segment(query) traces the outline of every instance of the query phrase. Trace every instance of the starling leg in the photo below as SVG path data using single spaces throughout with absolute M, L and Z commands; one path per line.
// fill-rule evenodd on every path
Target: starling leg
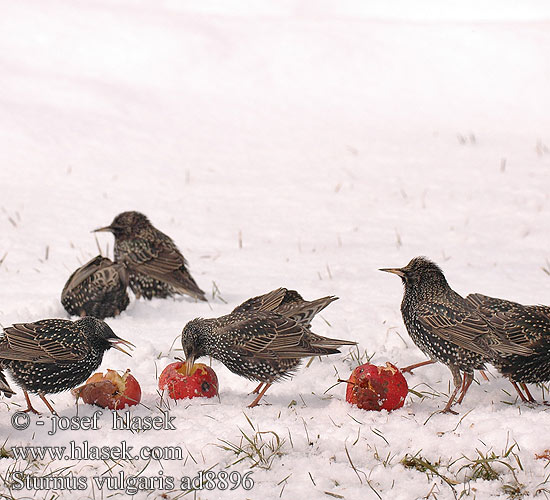
M 523 402 L 528 402 L 528 400 L 524 395 L 517 384 L 517 383 L 512 380 L 510 380 L 510 381 L 514 387 L 518 394 L 520 398 Z
M 53 408 L 49 402 L 48 402 L 43 393 L 39 393 L 39 396 L 46 405 L 50 411 L 53 415 L 57 415 L 57 413 Z
M 266 383 L 264 388 L 263 389 L 258 395 L 254 401 L 249 405 L 247 406 L 250 408 L 257 406 L 257 405 L 267 390 L 272 384 Z
M 520 385 L 521 387 L 525 392 L 527 396 L 528 400 L 528 402 L 535 403 L 537 402 L 531 394 L 526 384 L 525 383 L 521 383 Z
M 450 369 L 453 376 L 454 386 L 455 384 L 455 389 L 451 395 L 445 407 L 442 411 L 442 413 L 456 413 L 450 409 L 462 385 L 463 379 L 462 375 L 459 369 L 453 366 L 449 366 L 449 370 Z
M 459 397 L 457 401 L 457 404 L 461 404 L 463 400 L 465 395 L 468 390 L 474 379 L 473 374 L 469 373 L 464 373 L 463 378 L 462 389 Z
M 258 394 L 260 391 L 263 385 L 263 382 L 259 384 L 251 393 L 252 394 Z
M 437 361 L 432 360 L 428 360 L 426 361 L 410 365 L 399 370 L 403 373 L 412 373 L 413 370 L 419 367 L 435 363 Z
M 40 411 L 39 413 L 32 405 L 27 391 L 23 391 L 27 404 L 27 409 L 23 411 L 26 413 L 30 412 L 40 415 Z
M 483 378 L 486 382 L 489 382 L 489 379 L 487 375 L 484 370 L 479 370 L 479 371 Z

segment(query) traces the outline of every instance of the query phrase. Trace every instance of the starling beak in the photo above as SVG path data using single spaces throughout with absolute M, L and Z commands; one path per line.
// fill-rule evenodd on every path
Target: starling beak
M 198 300 L 206 300 L 205 294 L 198 286 L 187 269 L 188 263 L 170 237 L 155 228 L 143 214 L 133 211 L 118 214 L 110 225 L 95 230 L 95 232 L 112 232 L 115 238 L 114 254 L 115 262 L 126 265 L 129 275 L 129 284 L 136 297 L 153 298 L 164 298 L 179 294 L 186 294 Z
M 397 275 L 401 277 L 403 277 L 405 276 L 405 272 L 400 268 L 381 268 L 380 271 L 392 273 Z
M 54 414 L 54 411 L 45 398 L 45 394 L 55 393 L 70 389 L 85 381 L 100 365 L 105 351 L 113 347 L 127 354 L 118 344 L 132 347 L 131 343 L 116 336 L 109 326 L 101 320 L 91 317 L 86 317 L 76 321 L 60 319 L 45 319 L 33 323 L 17 324 L 7 328 L 0 335 L 0 369 L 6 369 L 15 381 L 23 390 L 28 406 L 27 411 L 37 412 L 32 406 L 27 392 L 37 393 Z M 0 390 L 2 390 L 3 376 L 0 372 Z
M 417 346 L 432 359 L 447 365 L 453 376 L 455 389 L 443 411 L 448 412 L 460 389 L 459 403 L 462 401 L 473 379 L 474 370 L 483 370 L 485 361 L 496 362 L 506 355 L 526 356 L 532 352 L 530 348 L 514 343 L 492 326 L 471 304 L 450 288 L 440 268 L 434 263 L 423 257 L 415 257 L 404 268 L 386 268 L 380 270 L 401 276 L 405 288 L 401 309 L 404 322 L 410 337 Z
M 503 299 L 495 298 L 476 293 L 467 296 L 466 300 L 474 306 L 481 315 L 489 321 L 492 326 L 513 342 L 531 349 L 533 353 L 527 356 L 510 355 L 506 356 L 494 363 L 500 373 L 508 377 L 518 392 L 522 400 L 531 402 L 535 401 L 525 384 L 530 383 L 542 383 L 550 381 L 550 307 L 539 305 L 524 305 Z M 522 393 L 517 385 L 519 383 L 527 393 L 527 399 Z
M 109 259 L 98 255 L 74 272 L 69 278 L 63 289 L 61 296 L 61 303 L 69 314 L 82 316 L 93 316 L 99 319 L 115 316 L 126 309 L 129 303 L 129 299 L 126 289 L 128 285 L 128 276 L 125 266 L 121 264 L 115 264 Z
M 233 372 L 248 379 L 267 384 L 265 388 L 250 406 L 255 406 L 271 384 L 288 378 L 297 370 L 303 358 L 338 353 L 341 346 L 357 344 L 350 341 L 322 337 L 311 332 L 309 325 L 312 315 L 302 314 L 309 304 L 316 304 L 310 310 L 320 310 L 336 298 L 331 297 L 318 300 L 326 302 L 322 308 L 319 301 L 307 302 L 300 298 L 294 301 L 295 305 L 281 310 L 285 299 L 296 298 L 297 293 L 282 288 L 264 295 L 248 300 L 226 316 L 210 319 L 197 318 L 186 325 L 182 333 L 182 345 L 189 368 L 196 359 L 205 356 L 210 356 L 222 362 Z

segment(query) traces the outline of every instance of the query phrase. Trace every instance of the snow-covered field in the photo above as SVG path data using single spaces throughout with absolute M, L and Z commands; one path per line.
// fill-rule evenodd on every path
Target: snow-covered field
M 67 316 L 58 299 L 70 272 L 99 252 L 91 230 L 106 225 L 122 210 L 140 210 L 176 241 L 211 302 L 198 304 L 189 299 L 136 301 L 118 318 L 107 320 L 117 334 L 137 344 L 133 358 L 110 350 L 101 367 L 132 371 L 143 387 L 143 404 L 131 413 L 141 417 L 161 415 L 167 404 L 157 393 L 157 375 L 180 352 L 179 333 L 190 318 L 222 316 L 246 298 L 283 286 L 299 290 L 308 299 L 334 294 L 341 297 L 314 321 L 315 333 L 358 341 L 360 358 L 401 366 L 426 359 L 408 337 L 399 312 L 402 288 L 397 277 L 378 272 L 379 267 L 403 266 L 415 255 L 426 255 L 441 264 L 452 287 L 461 294 L 479 292 L 527 303 L 550 303 L 550 217 L 550 5 L 546 2 L 461 2 L 443 7 L 440 2 L 286 1 L 50 1 L 0 2 L 0 324 Z M 190 491 L 189 498 L 392 498 L 513 498 L 550 496 L 548 460 L 534 458 L 550 446 L 548 407 L 519 404 L 511 386 L 492 370 L 489 384 L 478 376 L 457 415 L 439 414 L 449 393 L 450 373 L 442 364 L 423 368 L 408 377 L 409 385 L 425 397 L 410 396 L 402 410 L 369 414 L 345 403 L 343 383 L 328 390 L 357 364 L 357 352 L 317 359 L 290 381 L 272 386 L 260 407 L 246 409 L 254 385 L 212 362 L 220 380 L 220 400 L 195 400 L 169 405 L 177 430 L 113 431 L 108 410 L 99 419 L 100 431 L 62 431 L 48 436 L 52 420 L 39 399 L 34 402 L 46 412 L 23 431 L 14 430 L 9 418 L 24 405 L 23 393 L 0 401 L 0 445 L 76 445 L 117 446 L 123 441 L 134 447 L 178 446 L 184 460 L 0 460 L 0 498 L 122 498 L 132 493 L 130 476 L 174 478 L 174 489 L 139 491 L 135 498 L 181 498 L 180 479 L 204 470 L 252 473 L 253 489 Z M 88 483 L 84 491 L 9 490 L 10 478 L 17 469 L 36 476 L 81 476 Z M 69 392 L 51 396 L 59 416 L 92 415 L 97 408 L 76 404 Z M 92 477 L 118 476 L 122 471 L 128 482 L 108 487 Z M 262 448 L 265 463 L 251 469 L 257 456 L 240 431 Z M 112 254 L 113 237 L 101 233 L 98 244 Z M 252 458 L 230 452 L 228 442 L 250 451 Z M 416 467 L 405 467 L 402 458 L 417 455 Z

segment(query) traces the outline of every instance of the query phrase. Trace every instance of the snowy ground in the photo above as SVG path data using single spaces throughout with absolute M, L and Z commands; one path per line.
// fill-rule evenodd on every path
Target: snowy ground
M 378 272 L 378 268 L 404 265 L 415 255 L 427 255 L 442 266 L 451 285 L 460 293 L 480 292 L 528 303 L 550 303 L 550 234 L 547 227 L 550 215 L 550 6 L 545 2 L 461 2 L 444 11 L 439 2 L 279 2 L 151 1 L 0 1 L 0 324 L 66 316 L 58 297 L 71 270 L 98 253 L 91 230 L 109 223 L 122 210 L 140 210 L 178 243 L 202 289 L 220 291 L 208 304 L 184 299 L 133 303 L 120 317 L 108 321 L 116 333 L 138 345 L 132 359 L 112 350 L 104 358 L 103 368 L 131 369 L 144 389 L 143 405 L 133 415 L 162 415 L 156 376 L 178 354 L 180 331 L 189 319 L 222 315 L 247 298 L 281 286 L 297 289 L 308 299 L 334 294 L 340 297 L 313 324 L 316 333 L 359 341 L 361 358 L 404 365 L 425 359 L 408 337 L 399 312 L 402 289 L 397 277 Z M 20 390 L 12 400 L 0 400 L 0 434 L 6 450 L 15 445 L 67 445 L 87 440 L 91 445 L 180 446 L 186 460 L 0 460 L 0 496 L 52 498 L 52 492 L 8 490 L 10 473 L 20 469 L 37 476 L 70 474 L 88 478 L 88 488 L 82 492 L 56 491 L 62 498 L 122 498 L 131 490 L 98 488 L 92 476 L 174 476 L 175 491 L 140 491 L 135 498 L 180 498 L 179 479 L 205 469 L 247 472 L 254 463 L 219 447 L 224 441 L 238 445 L 242 432 L 270 444 L 277 433 L 281 447 L 264 468 L 253 467 L 253 490 L 190 492 L 190 498 L 438 498 L 550 497 L 548 461 L 534 458 L 550 446 L 548 408 L 518 404 L 509 384 L 492 372 L 491 381 L 473 385 L 457 416 L 434 413 L 445 405 L 451 373 L 442 365 L 427 367 L 408 377 L 410 385 L 426 397 L 410 396 L 402 410 L 369 414 L 345 403 L 343 384 L 326 391 L 358 363 L 349 352 L 315 361 L 291 381 L 271 387 L 261 407 L 246 409 L 253 385 L 213 362 L 220 380 L 220 401 L 194 401 L 170 405 L 178 431 L 114 432 L 107 411 L 100 420 L 101 431 L 61 431 L 50 437 L 51 416 L 34 417 L 27 431 L 16 431 L 9 417 L 25 403 Z M 74 399 L 67 393 L 51 397 L 60 416 L 76 415 Z M 400 461 L 408 454 L 431 463 L 438 474 L 404 466 Z M 476 465 L 493 467 L 498 477 L 475 479 Z M 99 244 L 112 250 L 112 236 L 101 234 Z M 96 408 L 79 405 L 79 416 L 92 415 Z

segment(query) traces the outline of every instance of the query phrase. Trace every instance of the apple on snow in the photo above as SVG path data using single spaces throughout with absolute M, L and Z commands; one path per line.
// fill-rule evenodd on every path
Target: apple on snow
M 195 363 L 190 369 L 186 363 L 181 361 L 169 364 L 162 372 L 159 379 L 159 388 L 162 390 L 167 389 L 169 397 L 175 400 L 198 397 L 205 397 L 210 398 L 218 395 L 218 380 L 216 374 L 212 368 L 201 363 Z
M 406 380 L 400 370 L 392 364 L 387 361 L 386 366 L 378 366 L 367 363 L 356 367 L 347 381 L 346 401 L 362 409 L 379 411 L 383 409 L 390 411 L 402 407 L 408 393 L 408 386 Z
M 122 376 L 115 370 L 108 369 L 105 374 L 100 372 L 96 373 L 89 378 L 84 385 L 74 389 L 71 391 L 77 398 L 81 398 L 86 404 L 94 404 L 101 407 L 115 410 L 130 406 L 137 405 L 141 399 L 141 389 L 137 380 L 130 373 L 128 369 Z

